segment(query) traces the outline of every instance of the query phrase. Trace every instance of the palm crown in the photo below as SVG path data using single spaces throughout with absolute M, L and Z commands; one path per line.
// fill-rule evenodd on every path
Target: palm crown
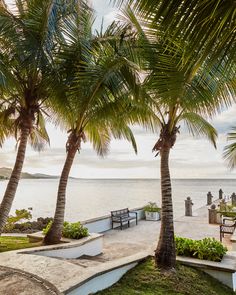
M 109 26 L 106 31 L 94 34 L 92 32 L 93 13 L 88 8 L 81 19 L 82 12 L 80 12 L 80 19 L 76 16 L 70 16 L 68 21 L 63 24 L 62 31 L 64 32 L 58 57 L 58 72 L 60 76 L 58 83 L 63 88 L 58 95 L 56 86 L 57 103 L 54 102 L 55 116 L 58 124 L 62 118 L 63 125 L 73 135 L 69 136 L 69 140 L 74 136 L 78 137 L 79 141 L 89 139 L 99 155 L 103 155 L 107 153 L 109 144 L 111 137 L 118 138 L 123 137 L 131 142 L 136 152 L 137 150 L 136 144 L 129 125 L 135 122 L 139 122 L 152 128 L 155 117 L 151 108 L 147 108 L 140 98 L 138 67 L 134 62 L 130 47 L 125 39 L 127 28 L 114 23 Z M 66 105 L 63 103 L 66 99 Z M 80 143 L 77 148 L 80 149 Z
M 48 106 L 45 101 L 53 98 L 50 94 L 51 75 L 53 67 L 53 51 L 55 47 L 56 35 L 61 34 L 58 30 L 58 24 L 69 11 L 66 8 L 66 1 L 60 0 L 55 1 L 37 0 L 30 1 L 24 0 L 16 0 L 14 13 L 8 10 L 3 0 L 0 6 L 0 42 L 1 46 L 0 53 L 1 60 L 0 65 L 0 84 L 2 95 L 0 113 L 0 121 L 4 127 L 1 132 L 2 137 L 1 142 L 8 136 L 14 134 L 19 142 L 15 164 L 6 189 L 0 208 L 0 232 L 2 231 L 13 202 L 23 165 L 28 140 L 30 137 L 32 145 L 40 150 L 43 146 L 43 142 L 48 141 L 49 139 L 45 129 L 44 120 L 45 110 Z
M 54 1 L 17 1 L 14 14 L 8 10 L 5 6 L 0 6 L 1 48 L 0 52 L 1 56 L 0 72 L 1 74 L 1 85 L 3 94 L 0 115 L 2 120 L 8 123 L 8 127 L 18 140 L 19 134 L 23 126 L 28 127 L 32 145 L 41 149 L 42 143 L 40 138 L 46 141 L 50 141 L 45 129 L 44 118 L 46 105 L 43 103 L 50 97 L 48 92 L 49 70 L 53 64 L 52 51 L 55 43 L 54 41 L 55 37 L 54 33 L 56 29 L 58 18 L 61 13 L 60 6 L 55 4 Z

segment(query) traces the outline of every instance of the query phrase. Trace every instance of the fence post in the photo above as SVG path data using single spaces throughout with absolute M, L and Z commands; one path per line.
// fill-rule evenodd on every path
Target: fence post
M 185 201 L 185 216 L 192 216 L 192 208 L 193 204 L 191 199 L 192 198 L 188 197 L 187 198 Z
M 212 203 L 212 199 L 213 197 L 210 191 L 207 193 L 207 205 L 211 205 Z
M 221 188 L 219 191 L 219 199 L 223 199 L 223 190 Z

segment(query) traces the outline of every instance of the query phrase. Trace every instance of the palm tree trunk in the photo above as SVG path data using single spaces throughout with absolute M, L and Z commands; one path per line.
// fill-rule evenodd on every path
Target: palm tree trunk
M 171 186 L 171 182 L 169 168 L 169 158 L 170 148 L 166 147 L 161 150 L 160 154 L 161 158 L 161 184 L 162 204 L 161 223 L 161 227 L 158 245 L 155 254 L 155 262 L 157 267 L 163 270 L 170 270 L 175 268 L 176 260 L 175 244 L 174 235 L 173 212 L 172 197 Z
M 44 239 L 44 243 L 47 245 L 53 244 L 60 243 L 61 238 L 62 234 L 62 230 L 64 221 L 65 210 L 66 196 L 66 189 L 70 171 L 73 163 L 73 161 L 77 151 L 77 148 L 70 149 L 69 147 L 67 154 L 66 160 L 63 168 L 59 183 L 57 198 L 56 210 L 54 216 L 53 222 L 51 227 Z
M 17 153 L 16 161 L 9 180 L 5 193 L 0 206 L 0 234 L 2 233 L 12 206 L 12 205 L 16 192 L 20 178 L 23 165 L 24 161 L 28 138 L 30 131 L 29 127 L 27 127 L 23 126 L 21 129 L 21 133 L 19 145 Z

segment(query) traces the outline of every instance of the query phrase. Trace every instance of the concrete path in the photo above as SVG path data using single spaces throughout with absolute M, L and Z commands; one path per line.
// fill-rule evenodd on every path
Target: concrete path
M 0 295 L 16 295 L 20 294 L 29 295 L 35 294 L 40 295 L 56 295 L 60 294 L 54 286 L 38 277 L 37 277 L 25 272 L 7 267 L 0 267 Z
M 104 249 L 103 254 L 91 259 L 91 257 L 83 257 L 79 259 L 58 259 L 29 254 L 19 254 L 22 250 L 11 252 L 0 253 L 0 265 L 4 267 L 8 267 L 31 274 L 31 277 L 26 277 L 20 273 L 8 272 L 8 276 L 0 273 L 0 294 L 13 295 L 27 295 L 33 293 L 26 293 L 20 291 L 22 286 L 26 286 L 27 282 L 33 288 L 40 288 L 33 294 L 54 294 L 52 292 L 64 292 L 72 287 L 96 274 L 120 265 L 120 263 L 127 263 L 153 254 L 156 246 L 160 229 L 160 222 L 146 221 L 139 221 L 138 227 L 134 225 L 122 231 L 118 229 L 107 231 L 104 236 Z M 175 219 L 175 232 L 177 236 L 187 237 L 195 239 L 201 239 L 205 237 L 214 237 L 219 240 L 219 225 L 208 225 L 208 208 L 204 207 L 194 211 L 195 217 L 183 217 Z M 7 293 L 11 284 L 16 284 L 17 288 L 17 293 L 11 290 L 12 293 Z M 229 237 L 223 242 L 230 247 Z M 56 289 L 45 289 L 45 286 L 51 286 L 54 285 Z M 36 280 L 38 280 L 45 283 L 43 285 Z

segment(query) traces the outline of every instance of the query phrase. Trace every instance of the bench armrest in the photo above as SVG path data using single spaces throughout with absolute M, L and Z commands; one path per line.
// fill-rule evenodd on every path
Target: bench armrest
M 135 214 L 137 218 L 137 212 L 135 211 L 129 211 L 129 214 Z
M 111 216 L 111 219 L 114 220 L 114 221 L 119 219 L 121 221 L 122 220 L 122 216 L 121 215 L 119 216 L 113 216 L 115 215 Z

